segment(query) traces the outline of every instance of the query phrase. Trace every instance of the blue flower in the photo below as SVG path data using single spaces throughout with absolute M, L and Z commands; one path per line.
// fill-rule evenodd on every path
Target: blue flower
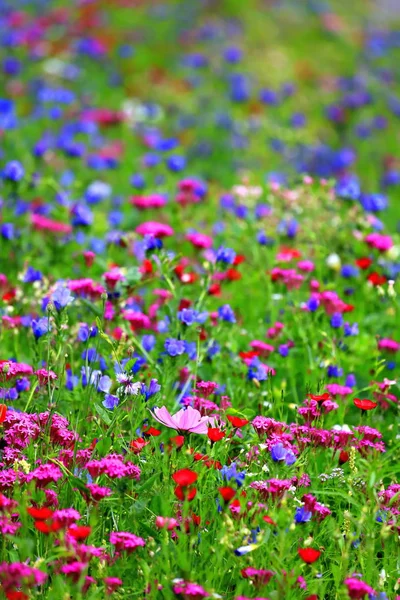
M 341 269 L 341 275 L 345 278 L 351 278 L 357 276 L 359 271 L 357 267 L 353 265 L 343 265 Z
M 230 466 L 224 465 L 220 471 L 221 477 L 227 481 L 235 480 L 234 481 L 240 488 L 243 484 L 245 479 L 246 473 L 245 471 L 238 471 L 236 462 L 234 462 L 229 465 Z
M 335 365 L 329 365 L 327 368 L 327 373 L 328 377 L 341 377 L 343 374 L 343 369 Z
M 42 274 L 39 270 L 35 270 L 33 267 L 29 266 L 28 267 L 24 275 L 23 280 L 26 283 L 32 283 L 36 281 L 41 281 L 42 279 Z
M 307 301 L 306 305 L 309 311 L 311 312 L 315 312 L 318 308 L 320 303 L 318 299 L 314 297 L 312 297 Z
M 43 317 L 36 320 L 32 321 L 32 330 L 34 335 L 36 339 L 38 339 L 48 333 L 51 329 L 48 318 L 47 317 Z
M 358 323 L 356 323 L 350 324 L 346 322 L 344 325 L 344 334 L 346 337 L 351 336 L 355 336 L 359 334 Z
M 10 223 L 3 223 L 0 228 L 0 232 L 2 237 L 6 240 L 12 240 L 15 238 L 16 234 L 14 224 Z
M 119 399 L 117 396 L 110 394 L 106 394 L 102 403 L 104 407 L 110 410 L 114 410 L 118 405 L 119 403 Z
M 232 323 L 236 323 L 236 320 L 234 312 L 231 307 L 227 304 L 224 305 L 218 308 L 218 316 L 221 320 Z
M 271 453 L 271 457 L 275 463 L 276 462 L 284 461 L 286 457 L 287 452 L 282 443 L 278 443 L 273 445 L 270 452 Z
M 306 510 L 304 506 L 300 507 L 297 507 L 295 512 L 295 516 L 294 518 L 296 523 L 304 523 L 309 522 L 312 517 L 312 513 L 311 512 Z
M 343 317 L 341 313 L 334 313 L 331 318 L 330 323 L 333 328 L 337 329 L 343 326 Z
M 159 385 L 157 379 L 152 378 L 154 379 L 151 379 L 150 383 L 147 387 L 143 382 L 142 385 L 141 392 L 145 397 L 146 401 L 161 390 L 161 385 Z
M 164 343 L 164 347 L 169 356 L 174 357 L 180 355 L 182 355 L 185 351 L 185 343 L 184 341 L 172 338 L 167 338 Z
M 146 352 L 151 352 L 151 351 L 154 347 L 156 343 L 156 339 L 154 335 L 150 334 L 146 335 L 143 335 L 141 340 L 142 346 Z
M 99 181 L 95 181 L 89 185 L 85 193 L 85 197 L 86 201 L 90 204 L 96 204 L 108 198 L 111 194 L 111 186 L 105 182 Z
M 59 286 L 52 294 L 51 298 L 56 308 L 59 312 L 67 306 L 74 301 L 74 297 L 72 296 L 71 292 L 68 287 L 63 286 Z
M 186 164 L 186 159 L 184 156 L 176 155 L 172 155 L 167 158 L 166 162 L 167 166 L 171 171 L 176 172 L 182 171 L 185 168 Z
M 219 262 L 227 264 L 233 264 L 236 257 L 236 253 L 233 249 L 229 248 L 221 247 L 217 250 L 216 255 L 216 262 Z
M 14 160 L 7 163 L 4 168 L 2 174 L 3 178 L 9 181 L 18 182 L 22 180 L 25 174 L 24 168 L 20 162 L 16 160 Z

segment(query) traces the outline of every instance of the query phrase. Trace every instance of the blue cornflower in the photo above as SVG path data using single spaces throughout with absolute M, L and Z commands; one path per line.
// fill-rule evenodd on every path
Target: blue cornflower
M 295 516 L 294 518 L 296 523 L 305 523 L 310 521 L 312 517 L 312 513 L 311 512 L 306 510 L 304 506 L 300 507 L 297 507 L 295 512 Z
M 169 356 L 174 357 L 180 355 L 182 355 L 185 351 L 185 344 L 183 340 L 180 340 L 172 338 L 167 338 L 164 343 L 164 347 Z
M 181 171 L 185 168 L 186 164 L 186 159 L 184 156 L 176 155 L 171 155 L 173 156 L 169 156 L 166 160 L 166 164 L 169 169 L 174 172 L 178 172 Z
M 345 337 L 354 336 L 358 335 L 359 334 L 358 323 L 356 323 L 350 324 L 346 322 L 344 325 L 344 333 Z
M 154 335 L 150 334 L 146 335 L 143 335 L 141 340 L 142 346 L 146 352 L 151 352 L 151 351 L 154 347 L 156 343 L 156 339 Z
M 119 402 L 119 397 L 111 394 L 106 394 L 102 403 L 104 407 L 110 410 L 113 410 L 118 406 Z
M 349 264 L 345 265 L 343 265 L 341 269 L 341 275 L 345 278 L 349 278 L 356 277 L 358 274 L 358 269 L 356 266 Z
M 343 317 L 341 313 L 334 313 L 331 318 L 330 323 L 333 328 L 337 329 L 343 326 Z
M 102 375 L 99 379 L 97 383 L 97 389 L 99 392 L 108 393 L 110 390 L 112 385 L 112 381 L 110 377 L 106 375 Z
M 185 308 L 178 312 L 178 319 L 188 326 L 192 325 L 195 323 L 203 324 L 208 317 L 208 313 L 206 312 L 199 313 L 199 312 L 193 309 Z
M 232 323 L 236 323 L 236 320 L 234 312 L 231 307 L 227 304 L 224 305 L 218 308 L 218 316 L 221 320 Z
M 24 168 L 20 162 L 16 160 L 14 160 L 7 163 L 4 168 L 2 174 L 3 178 L 9 181 L 18 182 L 22 180 L 25 174 Z
M 32 330 L 36 339 L 38 339 L 49 332 L 51 329 L 48 318 L 47 317 L 43 317 L 36 320 L 32 321 Z
M 59 312 L 67 306 L 74 301 L 74 296 L 72 296 L 71 292 L 68 287 L 63 286 L 59 286 L 52 294 L 51 298 L 56 308 Z
M 16 234 L 14 224 L 10 223 L 3 223 L 0 228 L 0 233 L 2 237 L 6 240 L 11 240 L 15 238 Z
M 145 179 L 143 175 L 139 173 L 135 173 L 137 174 L 133 174 L 130 180 L 131 185 L 135 188 L 138 189 L 143 189 L 145 186 Z
M 307 301 L 306 305 L 309 311 L 311 312 L 315 312 L 318 308 L 320 303 L 318 299 L 314 297 L 312 297 Z
M 260 362 L 258 358 L 254 358 L 250 363 L 247 375 L 248 380 L 252 380 L 255 379 L 261 382 L 267 380 L 268 376 L 267 370 L 264 367 Z
M 145 396 L 146 401 L 161 390 L 161 385 L 159 385 L 157 379 L 151 379 L 150 384 L 147 386 L 146 384 L 142 383 L 141 392 L 141 394 Z
M 287 357 L 289 353 L 289 347 L 287 344 L 283 344 L 279 346 L 278 349 L 279 354 L 283 357 Z
M 163 243 L 161 239 L 156 237 L 155 236 L 150 234 L 146 234 L 143 239 L 143 243 L 145 252 L 161 249 L 163 247 Z
M 272 460 L 275 462 L 285 461 L 287 451 L 281 442 L 273 445 L 270 452 Z
M 233 46 L 226 48 L 223 53 L 223 57 L 225 61 L 231 64 L 236 64 L 241 61 L 242 55 L 242 51 L 240 48 Z
M 341 377 L 343 374 L 343 369 L 335 365 L 329 365 L 327 368 L 327 376 L 330 377 Z
M 38 270 L 34 269 L 32 266 L 28 266 L 23 278 L 24 283 L 32 283 L 36 281 L 41 281 L 42 279 L 42 273 Z
M 240 487 L 243 485 L 246 474 L 246 471 L 238 471 L 236 462 L 234 462 L 229 465 L 230 466 L 224 465 L 220 471 L 221 477 L 227 481 L 234 480 L 236 484 Z
M 90 209 L 86 206 L 82 204 L 76 204 L 73 209 L 72 214 L 73 214 L 72 223 L 73 226 L 88 226 L 92 224 L 94 218 L 93 214 Z
M 186 341 L 184 342 L 185 346 L 185 351 L 189 358 L 189 359 L 193 360 L 196 359 L 197 355 L 197 346 L 196 342 L 190 342 Z
M 17 379 L 15 383 L 15 386 L 18 393 L 20 392 L 27 391 L 30 387 L 30 383 L 28 378 L 20 378 L 22 379 Z
M 356 380 L 355 375 L 350 373 L 351 374 L 348 374 L 345 381 L 345 385 L 349 387 L 355 387 L 357 384 Z
M 90 204 L 96 204 L 104 200 L 110 196 L 112 191 L 110 185 L 104 182 L 100 181 L 95 181 L 89 185 L 85 193 L 85 197 L 86 201 Z
M 227 264 L 233 264 L 236 257 L 236 253 L 233 249 L 229 248 L 221 247 L 217 250 L 216 255 L 216 262 L 219 262 Z

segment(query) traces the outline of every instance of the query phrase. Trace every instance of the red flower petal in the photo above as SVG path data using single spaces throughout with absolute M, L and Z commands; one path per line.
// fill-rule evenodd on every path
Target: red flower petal
M 353 402 L 356 407 L 362 410 L 371 410 L 377 407 L 377 403 L 368 399 L 363 399 L 355 398 Z
M 305 563 L 310 564 L 311 564 L 317 561 L 321 554 L 321 552 L 320 551 L 313 548 L 298 548 L 298 553 L 300 557 Z
M 197 473 L 188 469 L 181 469 L 172 475 L 173 480 L 180 486 L 188 486 L 193 484 L 197 481 L 198 477 Z

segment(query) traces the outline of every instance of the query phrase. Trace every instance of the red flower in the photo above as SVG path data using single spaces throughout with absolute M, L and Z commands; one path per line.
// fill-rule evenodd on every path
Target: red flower
M 193 484 L 197 481 L 198 477 L 197 473 L 188 469 L 181 469 L 172 475 L 173 480 L 180 486 L 186 487 Z
M 90 534 L 91 532 L 91 527 L 89 526 L 76 526 L 68 528 L 67 532 L 70 536 L 79 541 L 85 540 Z
M 228 415 L 227 417 L 228 421 L 232 424 L 232 426 L 236 428 L 240 428 L 248 424 L 249 422 L 249 420 L 242 418 Z
M 49 523 L 44 522 L 46 521 L 35 521 L 35 528 L 39 531 L 45 534 L 54 533 L 58 531 L 63 528 L 63 526 L 60 522 L 56 521 L 52 521 Z
M 382 285 L 386 282 L 386 277 L 376 272 L 372 272 L 367 278 L 370 283 L 375 286 Z
M 330 399 L 330 394 L 328 393 L 324 393 L 320 395 L 315 395 L 310 393 L 308 396 L 310 399 L 319 402 L 323 402 Z
M 219 284 L 217 283 L 212 283 L 208 290 L 208 294 L 214 296 L 219 296 L 221 293 L 221 288 Z
M 226 273 L 226 276 L 229 281 L 236 281 L 241 279 L 242 277 L 241 273 L 237 270 L 232 268 L 230 269 L 228 269 Z
M 305 563 L 310 564 L 311 564 L 317 561 L 321 554 L 321 552 L 320 551 L 313 548 L 298 548 L 298 553 L 300 557 Z
M 224 438 L 226 434 L 224 432 L 217 428 L 209 428 L 207 431 L 207 435 L 210 440 L 214 443 Z
M 366 257 L 362 257 L 362 258 L 355 260 L 356 264 L 360 269 L 365 270 L 369 268 L 373 262 L 370 258 Z
M 359 408 L 364 411 L 372 410 L 372 409 L 376 408 L 377 404 L 377 403 L 368 399 L 363 399 L 355 398 L 353 402 L 356 407 Z
M 228 486 L 224 487 L 217 488 L 223 498 L 224 502 L 229 503 L 234 497 L 236 493 L 236 490 Z
M 340 453 L 339 458 L 339 464 L 345 464 L 349 459 L 349 453 L 346 451 L 342 450 Z
M 159 430 L 151 426 L 144 426 L 143 429 L 143 434 L 147 436 L 154 437 L 161 435 L 161 430 Z
M 149 442 L 145 442 L 144 438 L 138 438 L 136 439 L 131 441 L 130 446 L 131 451 L 135 454 L 139 454 L 144 447 L 149 444 Z
M 193 500 L 196 495 L 197 491 L 196 488 L 187 488 L 183 486 L 178 485 L 175 489 L 174 491 L 175 495 L 179 500 L 184 501 L 185 499 L 189 501 Z
M 5 420 L 7 412 L 7 406 L 3 404 L 0 404 L 0 423 L 3 423 Z
M 178 436 L 171 437 L 170 440 L 172 446 L 174 446 L 179 449 L 180 448 L 184 445 L 185 437 L 181 435 L 176 435 Z
M 37 521 L 44 521 L 50 519 L 53 514 L 52 510 L 46 507 L 39 508 L 35 507 L 29 507 L 27 510 L 28 514 L 32 517 Z
M 309 596 L 304 600 L 318 600 L 318 596 L 315 594 Z
M 274 526 L 276 526 L 275 520 L 274 522 L 268 515 L 265 515 L 262 517 L 265 522 Z
M 29 596 L 23 592 L 14 590 L 15 591 L 10 591 L 6 592 L 6 596 L 7 600 L 29 600 Z
M 243 255 L 236 255 L 236 256 L 233 263 L 236 266 L 244 262 L 245 260 L 245 256 Z

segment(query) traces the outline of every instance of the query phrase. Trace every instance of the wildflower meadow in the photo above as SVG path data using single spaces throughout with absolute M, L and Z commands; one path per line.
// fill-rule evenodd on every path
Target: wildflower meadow
M 400 600 L 400 434 L 399 430 L 400 274 L 400 2 L 379 0 L 0 0 L 0 597 L 9 600 L 202 600 Z

